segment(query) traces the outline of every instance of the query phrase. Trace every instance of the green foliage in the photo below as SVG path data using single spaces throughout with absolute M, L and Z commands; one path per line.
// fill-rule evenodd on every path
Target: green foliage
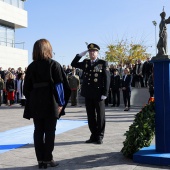
M 127 51 L 128 47 L 127 46 L 127 42 L 122 41 L 118 42 L 116 45 L 112 45 L 112 44 L 108 46 L 107 45 L 108 51 L 105 52 L 106 56 L 106 60 L 112 62 L 124 63 L 125 60 L 126 62 L 127 55 Z
M 105 52 L 106 56 L 105 55 L 106 60 L 112 62 L 116 62 L 124 64 L 131 63 L 135 63 L 135 61 L 139 59 L 142 60 L 147 60 L 145 59 L 151 55 L 147 53 L 146 52 L 147 47 L 144 46 L 140 44 L 136 44 L 130 43 L 130 45 L 127 41 L 123 41 L 123 40 L 115 44 L 111 44 L 107 46 L 107 49 L 109 49 Z
M 154 106 L 154 102 L 150 102 L 150 104 L 149 104 L 144 107 L 143 107 L 141 111 L 135 115 L 135 118 L 133 124 L 129 126 L 129 131 L 125 131 L 127 132 L 124 134 L 126 137 L 125 141 L 123 143 L 124 145 L 121 151 L 125 157 L 132 158 L 134 153 L 141 149 L 141 148 L 150 146 L 150 144 L 153 139 L 155 132 L 155 115 Z

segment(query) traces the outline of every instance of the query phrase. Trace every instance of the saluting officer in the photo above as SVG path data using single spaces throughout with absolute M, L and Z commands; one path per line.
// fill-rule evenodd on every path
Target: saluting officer
M 87 46 L 88 50 L 76 55 L 71 64 L 72 68 L 73 67 L 79 68 L 83 70 L 83 81 L 81 89 L 81 95 L 85 97 L 85 102 L 88 120 L 89 130 L 90 128 L 91 134 L 90 139 L 85 142 L 87 143 L 93 143 L 102 144 L 103 142 L 104 133 L 105 129 L 105 104 L 104 100 L 107 98 L 110 82 L 110 76 L 108 64 L 107 62 L 98 58 L 98 55 L 100 48 L 99 46 L 93 43 L 92 43 Z M 79 62 L 79 61 L 83 55 L 84 56 L 88 51 L 89 53 L 90 59 L 85 59 L 81 62 Z

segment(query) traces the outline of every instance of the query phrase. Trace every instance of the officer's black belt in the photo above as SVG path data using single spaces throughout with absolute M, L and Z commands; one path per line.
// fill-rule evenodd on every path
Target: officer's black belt
M 39 83 L 35 83 L 33 84 L 33 88 L 36 88 L 45 87 L 49 85 L 49 82 L 43 82 Z

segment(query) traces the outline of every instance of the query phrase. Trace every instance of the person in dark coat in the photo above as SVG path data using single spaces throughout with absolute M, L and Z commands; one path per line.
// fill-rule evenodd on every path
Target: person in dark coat
M 127 68 L 125 68 L 124 73 L 124 75 L 122 79 L 122 84 L 123 98 L 125 107 L 124 111 L 128 111 L 130 108 L 130 104 L 131 90 L 131 84 L 132 78 L 130 74 L 130 70 Z
M 134 64 L 132 64 L 132 68 L 131 72 L 132 80 L 131 86 L 134 87 L 135 87 L 135 84 L 137 81 L 136 69 L 136 65 Z
M 35 127 L 34 132 L 34 141 L 35 151 L 39 167 L 40 168 L 47 168 L 47 165 L 54 167 L 58 165 L 53 159 L 52 153 L 54 148 L 54 143 L 56 126 L 57 120 L 60 116 L 61 112 L 63 112 L 63 108 L 65 108 L 69 98 L 70 92 L 69 86 L 63 70 L 60 64 L 52 59 L 52 49 L 51 45 L 49 41 L 45 39 L 40 39 L 35 42 L 33 49 L 33 62 L 28 66 L 26 74 L 24 83 L 23 92 L 26 98 L 26 104 L 24 112 L 24 118 L 28 119 L 33 118 L 34 126 Z M 64 94 L 66 92 L 68 96 Z
M 144 84 L 146 88 L 148 84 L 148 82 L 149 77 L 152 73 L 153 63 L 150 62 L 150 58 L 148 56 L 147 59 L 144 63 L 143 66 L 142 73 L 144 77 Z
M 143 76 L 142 72 L 143 68 L 143 65 L 140 59 L 138 59 L 137 62 L 136 66 L 135 64 L 136 69 L 136 73 L 135 77 L 136 75 L 136 80 L 135 87 L 144 87 Z
M 111 77 L 110 88 L 112 92 L 113 100 L 113 101 L 112 105 L 113 103 L 112 107 L 116 107 L 115 106 L 119 107 L 120 103 L 120 93 L 121 83 L 120 76 L 118 74 L 118 70 L 116 69 L 115 68 L 114 73 Z
M 85 51 L 81 53 L 76 55 L 71 64 L 72 67 L 79 68 L 83 70 L 83 82 L 81 88 L 81 95 L 85 97 L 85 104 L 87 113 L 89 129 L 90 129 L 91 133 L 90 139 L 85 142 L 88 143 L 93 143 L 102 144 L 103 142 L 104 133 L 105 129 L 105 100 L 107 97 L 110 84 L 110 76 L 108 64 L 107 62 L 98 58 L 98 55 L 100 48 L 99 46 L 93 43 L 92 43 L 87 46 L 88 50 Z M 89 53 L 90 59 L 85 59 L 81 62 L 79 62 L 79 61 L 83 55 L 84 56 L 87 52 L 88 51 Z

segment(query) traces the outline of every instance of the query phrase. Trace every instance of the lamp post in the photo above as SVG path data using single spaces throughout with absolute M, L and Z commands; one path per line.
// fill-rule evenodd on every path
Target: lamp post
M 157 55 L 157 45 L 156 34 L 156 30 L 157 22 L 156 21 L 152 21 L 152 22 L 155 27 L 155 51 Z

